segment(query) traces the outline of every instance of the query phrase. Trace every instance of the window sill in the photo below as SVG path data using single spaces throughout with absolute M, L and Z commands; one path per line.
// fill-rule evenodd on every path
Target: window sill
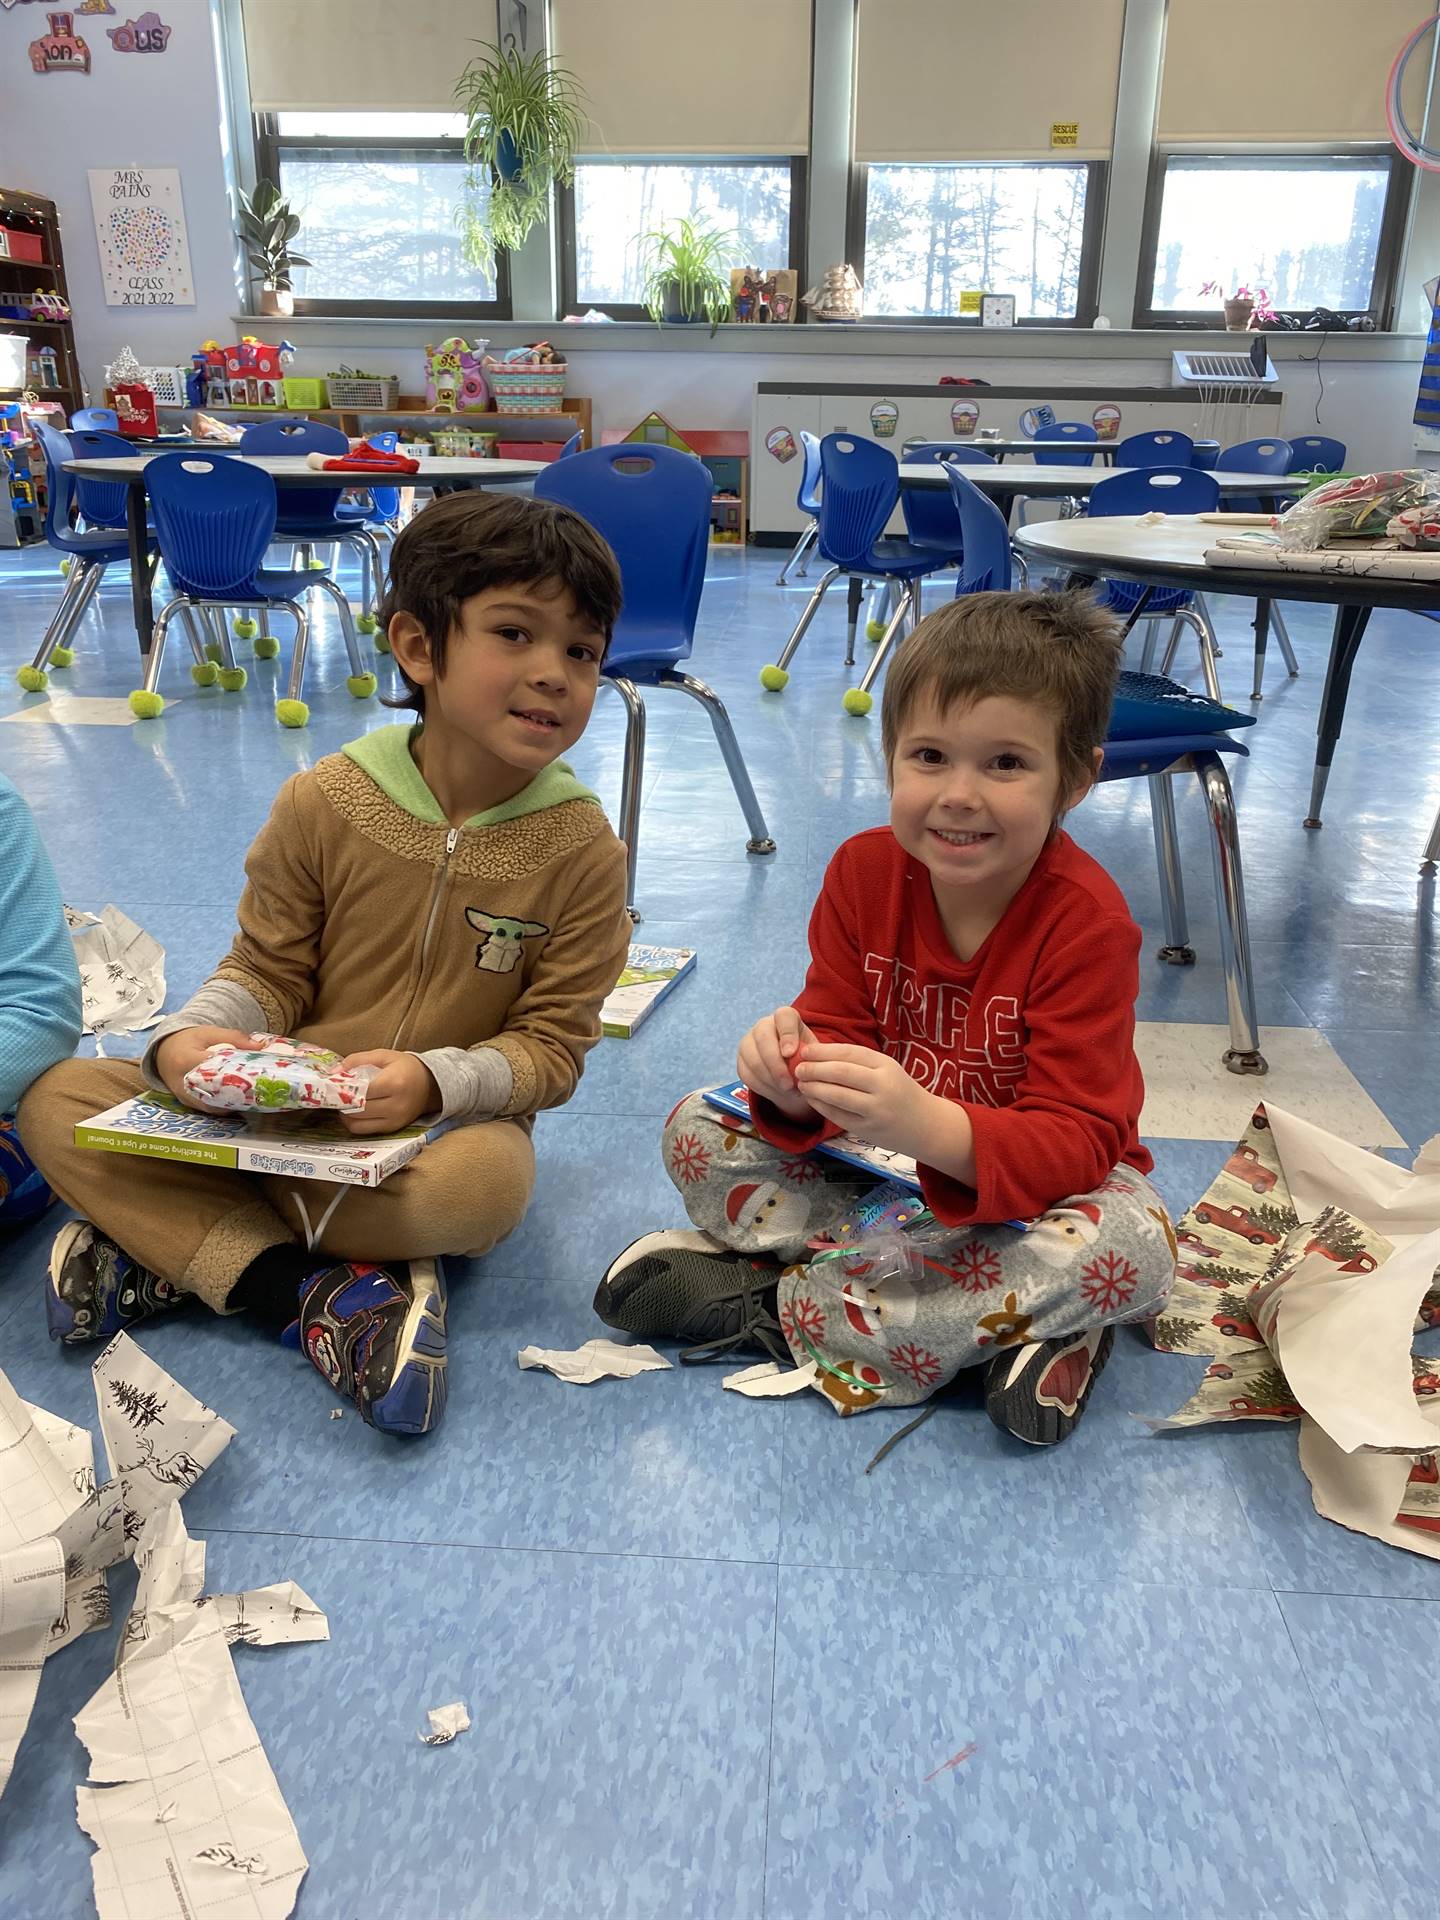
M 552 320 L 472 321 L 457 319 L 454 324 L 466 338 L 478 333 L 500 349 L 546 337 L 569 358 L 594 352 L 733 353 L 841 357 L 1008 359 L 1167 360 L 1172 351 L 1214 349 L 1218 341 L 1247 342 L 1251 336 L 1210 328 L 1091 329 L 1072 326 L 981 329 L 973 324 L 862 322 L 853 325 L 791 324 L 765 326 L 723 323 L 712 338 L 705 324 L 659 326 L 649 321 L 618 321 L 600 325 L 566 324 Z M 239 313 L 230 319 L 242 331 L 319 347 L 363 344 L 424 347 L 450 330 L 448 323 L 431 318 L 374 316 L 295 316 L 284 320 Z M 1426 335 L 1418 331 L 1359 334 L 1266 334 L 1272 358 L 1279 364 L 1312 358 L 1322 342 L 1326 365 L 1343 360 L 1364 363 L 1419 360 Z

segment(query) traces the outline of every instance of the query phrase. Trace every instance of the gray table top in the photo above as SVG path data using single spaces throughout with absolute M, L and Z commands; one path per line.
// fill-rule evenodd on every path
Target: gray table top
M 1083 495 L 1118 474 L 1154 471 L 1145 469 L 1057 466 L 1040 462 L 1034 465 L 964 465 L 964 475 L 984 492 L 1024 493 L 1035 497 Z M 1308 485 L 1308 476 L 1281 476 L 1242 472 L 1222 472 L 1208 476 L 1217 481 L 1221 494 L 1267 495 L 1293 495 Z M 934 462 L 900 463 L 900 483 L 905 487 L 937 489 L 949 486 L 944 465 Z
M 1081 574 L 1117 577 L 1142 583 L 1258 598 L 1406 608 L 1435 608 L 1440 600 L 1435 584 L 1380 577 L 1293 572 L 1270 568 L 1222 568 L 1207 566 L 1203 555 L 1226 531 L 1222 524 L 1196 516 L 1174 515 L 1143 525 L 1139 516 L 1080 518 L 1027 525 L 1011 536 L 1028 558 L 1059 564 Z
M 1041 446 L 1058 444 L 1042 442 L 1030 436 L 1003 436 L 989 439 L 979 432 L 962 438 L 938 435 L 925 443 L 961 447 L 975 447 L 987 453 L 1005 456 L 1012 454 L 1034 454 Z M 1067 450 L 1078 451 L 1087 445 L 1093 453 L 1104 459 L 1112 459 L 1120 442 L 1112 440 L 1094 442 L 1058 443 Z M 1219 443 L 1213 439 L 1195 438 L 1192 445 L 1202 448 L 1219 448 Z M 917 444 L 920 436 L 910 436 Z
M 260 468 L 290 486 L 363 487 L 368 484 L 398 486 L 428 486 L 436 482 L 480 486 L 527 480 L 541 472 L 546 463 L 537 461 L 434 456 L 421 460 L 418 473 L 405 474 L 382 468 L 369 472 L 357 469 L 340 474 L 309 468 L 304 455 L 249 456 L 218 446 L 205 451 Z M 147 464 L 166 450 L 158 449 L 142 454 L 111 459 L 82 459 L 65 462 L 66 470 L 85 477 L 134 482 L 141 479 Z M 179 449 L 198 453 L 200 449 Z

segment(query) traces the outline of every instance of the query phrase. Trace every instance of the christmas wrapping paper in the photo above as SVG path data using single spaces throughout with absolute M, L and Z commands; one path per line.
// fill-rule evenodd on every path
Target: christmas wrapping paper
M 367 1085 L 376 1069 L 362 1066 L 347 1072 L 340 1071 L 342 1056 L 330 1050 L 272 1035 L 254 1035 L 249 1049 L 222 1042 L 208 1049 L 202 1061 L 183 1078 L 186 1096 L 213 1111 L 364 1111 Z
M 1320 1514 L 1383 1541 L 1440 1558 L 1440 1354 L 1411 1353 L 1414 1334 L 1440 1325 L 1440 1141 L 1421 1149 L 1412 1171 L 1397 1167 L 1275 1107 L 1261 1107 L 1209 1190 L 1178 1224 L 1179 1258 L 1175 1288 L 1165 1310 L 1151 1322 L 1152 1339 L 1161 1350 L 1211 1356 L 1198 1390 L 1173 1416 L 1148 1421 L 1154 1431 L 1252 1419 L 1300 1422 L 1300 1457 Z

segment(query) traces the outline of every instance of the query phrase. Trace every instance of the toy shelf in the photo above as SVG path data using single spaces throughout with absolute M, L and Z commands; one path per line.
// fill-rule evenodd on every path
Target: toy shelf
M 350 438 L 356 438 L 383 422 L 433 421 L 476 431 L 504 430 L 506 438 L 553 438 L 553 422 L 565 422 L 565 439 L 578 429 L 582 435 L 582 446 L 592 445 L 592 403 L 587 396 L 567 396 L 558 410 L 543 412 L 469 411 L 447 412 L 428 409 L 420 396 L 401 396 L 395 407 L 372 409 L 311 409 L 216 407 L 198 409 L 221 419 L 235 418 L 241 420 L 287 418 L 335 422 Z M 529 434 L 516 430 L 531 426 L 545 427 L 549 423 L 552 431 Z M 162 406 L 161 412 L 193 412 L 195 408 Z

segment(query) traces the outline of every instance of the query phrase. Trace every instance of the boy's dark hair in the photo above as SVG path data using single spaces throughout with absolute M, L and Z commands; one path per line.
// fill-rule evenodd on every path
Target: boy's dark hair
M 1093 751 L 1105 742 L 1124 643 L 1120 623 L 1085 593 L 1026 593 L 988 592 L 958 598 L 925 617 L 901 647 L 885 683 L 882 710 L 882 741 L 889 774 L 900 736 L 919 702 L 930 695 L 943 715 L 956 705 L 969 706 L 986 697 L 1006 697 L 1046 707 L 1056 719 L 1062 797 L 1093 781 Z
M 480 592 L 504 586 L 556 586 L 567 590 L 581 618 L 594 624 L 608 645 L 623 597 L 619 569 L 610 546 L 592 526 L 569 508 L 540 499 L 468 488 L 436 499 L 409 522 L 391 547 L 387 585 L 377 614 L 382 632 L 401 611 L 415 617 L 428 637 L 436 675 L 443 675 L 448 641 L 465 601 Z M 404 676 L 408 693 L 388 703 L 424 714 L 424 690 Z

